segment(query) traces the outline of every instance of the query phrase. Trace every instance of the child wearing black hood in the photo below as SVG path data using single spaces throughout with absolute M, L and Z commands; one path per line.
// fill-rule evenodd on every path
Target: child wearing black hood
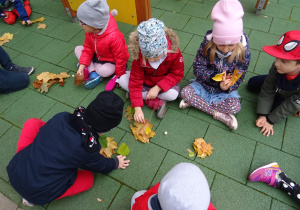
M 94 179 L 92 171 L 106 174 L 117 168 L 125 169 L 129 164 L 129 160 L 125 160 L 126 156 L 119 155 L 114 158 L 106 158 L 99 153 L 101 147 L 98 141 L 99 135 L 111 130 L 121 123 L 124 103 L 122 99 L 114 93 L 105 91 L 100 93 L 95 100 L 90 103 L 87 108 L 79 107 L 71 114 L 67 112 L 63 112 L 56 115 L 46 123 L 38 119 L 33 118 L 26 121 L 22 130 L 17 149 L 17 153 L 12 159 L 7 167 L 8 176 L 11 184 L 15 189 L 23 198 L 23 204 L 30 206 L 34 204 L 39 205 L 44 205 L 53 200 L 77 194 L 87 190 L 92 187 Z M 79 167 L 84 170 L 78 170 Z

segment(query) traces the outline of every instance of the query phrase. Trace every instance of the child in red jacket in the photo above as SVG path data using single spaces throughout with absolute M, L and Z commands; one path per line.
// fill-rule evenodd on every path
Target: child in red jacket
M 15 23 L 18 16 L 22 20 L 22 24 L 25 25 L 26 24 L 30 25 L 32 23 L 29 18 L 30 18 L 31 12 L 30 0 L 0 0 L 0 13 L 1 17 L 3 17 L 6 23 L 10 25 Z
M 80 5 L 77 11 L 77 17 L 79 18 L 81 27 L 85 30 L 85 36 L 84 46 L 77 46 L 75 49 L 75 53 L 79 61 L 79 67 L 77 73 L 81 76 L 83 75 L 84 69 L 88 76 L 88 80 L 86 81 L 85 86 L 87 89 L 91 89 L 97 86 L 100 82 L 100 77 L 108 77 L 114 74 L 116 75 L 107 85 L 106 90 L 111 90 L 114 88 L 116 79 L 124 74 L 126 69 L 126 65 L 129 55 L 123 34 L 118 29 L 116 21 L 110 12 L 106 0 L 87 0 Z
M 179 84 L 178 84 L 184 76 L 184 64 L 182 54 L 178 48 L 179 42 L 178 36 L 170 29 L 164 26 L 163 22 L 154 18 L 147 20 L 138 25 L 137 31 L 132 32 L 129 38 L 130 40 L 129 48 L 133 57 L 133 60 L 130 73 L 129 71 L 118 80 L 121 87 L 129 92 L 131 103 L 135 110 L 134 119 L 139 122 L 144 123 L 144 115 L 142 110 L 143 104 L 143 99 L 145 99 L 145 104 L 149 107 L 157 110 L 157 117 L 162 118 L 164 117 L 166 109 L 166 101 L 173 101 L 178 97 L 180 89 Z

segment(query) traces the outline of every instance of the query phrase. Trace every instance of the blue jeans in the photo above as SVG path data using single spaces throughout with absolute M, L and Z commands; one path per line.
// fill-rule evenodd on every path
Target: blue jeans
M 248 89 L 253 92 L 259 93 L 264 82 L 267 76 L 268 75 L 258 75 L 260 76 L 255 76 L 249 79 L 248 84 Z M 284 98 L 277 93 L 274 98 L 273 106 L 272 107 L 271 111 L 272 111 L 280 105 L 284 99 Z
M 20 90 L 26 88 L 29 83 L 29 76 L 25 73 L 16 72 L 12 71 L 9 71 L 13 64 L 9 56 L 4 49 L 0 46 L 0 65 L 5 69 L 0 69 L 0 93 L 4 94 Z

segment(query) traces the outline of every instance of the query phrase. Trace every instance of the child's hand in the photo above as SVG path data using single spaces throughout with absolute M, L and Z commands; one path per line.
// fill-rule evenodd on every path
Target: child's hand
M 129 166 L 129 164 L 130 160 L 125 160 L 126 156 L 118 155 L 119 156 L 115 156 L 117 157 L 119 161 L 119 165 L 118 168 L 123 169 L 124 169 Z
M 150 89 L 147 94 L 146 99 L 147 100 L 151 99 L 155 99 L 160 91 L 161 91 L 161 88 L 157 85 L 156 85 Z
M 25 25 L 26 25 L 27 22 L 27 25 L 31 25 L 33 23 L 29 20 L 25 21 L 22 21 L 22 24 Z
M 266 121 L 267 123 L 266 118 L 265 116 L 260 116 L 256 121 L 256 126 L 259 127 L 263 127 L 263 126 L 265 123 Z
M 4 18 L 8 18 L 8 13 L 3 13 L 0 15 Z
M 78 75 L 83 76 L 83 71 L 85 67 L 85 65 L 80 64 L 79 68 L 78 69 L 77 74 L 80 74 Z
M 227 77 L 226 73 L 226 71 L 222 78 L 222 80 L 220 84 L 220 88 L 225 91 L 228 90 L 232 82 L 230 81 L 231 77 L 229 74 Z
M 145 123 L 144 115 L 141 107 L 135 107 L 134 120 L 140 123 Z
M 264 133 L 262 134 L 268 137 L 271 133 L 272 136 L 274 133 L 273 126 L 274 125 L 270 124 L 266 121 L 262 127 L 261 131 L 260 132 L 260 133 Z

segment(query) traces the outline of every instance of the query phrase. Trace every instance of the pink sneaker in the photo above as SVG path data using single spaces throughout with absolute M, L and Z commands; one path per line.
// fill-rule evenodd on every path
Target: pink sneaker
M 271 186 L 275 188 L 279 178 L 279 174 L 282 172 L 277 162 L 273 162 L 273 163 L 268 164 L 258 168 L 252 172 L 249 176 L 249 180 L 253 182 L 259 181 L 262 182 L 266 183 Z
M 213 115 L 213 118 L 222 122 L 227 125 L 230 129 L 236 130 L 238 126 L 238 123 L 234 115 L 220 112 L 216 111 L 215 111 Z
M 116 76 L 117 75 L 113 76 L 107 84 L 105 88 L 106 91 L 112 91 L 116 85 L 116 80 L 119 78 Z

